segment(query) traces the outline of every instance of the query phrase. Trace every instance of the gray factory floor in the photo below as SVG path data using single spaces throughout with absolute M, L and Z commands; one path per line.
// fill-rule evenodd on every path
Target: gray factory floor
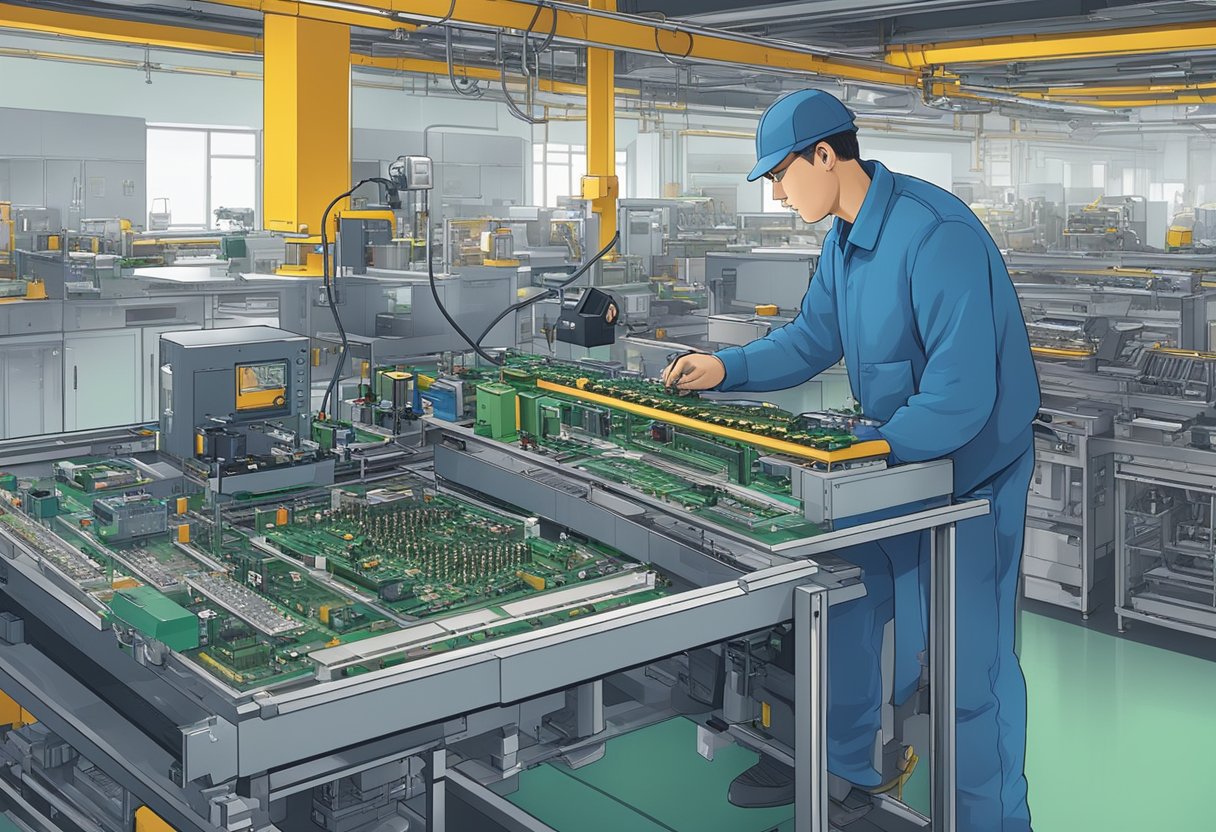
M 1210 795 L 1216 732 L 1210 693 L 1216 689 L 1216 664 L 1201 656 L 1211 651 L 1211 643 L 1141 624 L 1123 638 L 1108 633 L 1114 614 L 1093 617 L 1087 627 L 1073 614 L 1022 613 L 1022 661 L 1029 688 L 1029 739 L 1027 771 L 1035 832 L 1134 832 L 1146 829 L 1197 830 L 1211 827 Z M 684 719 L 676 719 L 609 741 L 604 759 L 577 771 L 549 764 L 525 773 L 513 801 L 561 832 L 791 832 L 793 807 L 746 811 L 729 805 L 725 796 L 730 780 L 753 763 L 756 755 L 735 746 L 720 749 L 711 763 L 696 755 L 694 724 Z M 922 764 L 903 795 L 913 807 L 928 811 L 927 766 Z

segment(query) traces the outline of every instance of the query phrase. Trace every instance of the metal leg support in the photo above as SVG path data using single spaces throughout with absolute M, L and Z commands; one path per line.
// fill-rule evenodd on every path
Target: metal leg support
M 828 832 L 826 683 L 827 678 L 827 608 L 823 591 L 800 585 L 794 590 L 795 658 L 795 737 L 795 832 Z
M 446 813 L 446 787 L 447 783 L 446 748 L 428 750 L 424 755 L 425 764 L 424 777 L 427 783 L 427 798 L 426 802 L 427 818 L 427 832 L 447 832 Z
M 936 832 L 955 832 L 956 826 L 956 757 L 956 622 L 955 617 L 956 595 L 956 528 L 952 525 L 933 528 L 931 533 L 930 664 L 930 707 L 932 723 L 932 780 L 931 803 L 932 829 Z

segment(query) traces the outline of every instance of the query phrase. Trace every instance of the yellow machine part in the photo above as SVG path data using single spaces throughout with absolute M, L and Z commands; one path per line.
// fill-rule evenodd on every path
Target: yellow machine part
M 175 832 L 177 831 L 146 806 L 140 806 L 135 813 L 135 817 L 134 832 Z
M 177 540 L 179 543 L 186 544 L 190 543 L 190 524 L 183 523 L 177 527 Z
M 1171 249 L 1187 247 L 1193 245 L 1193 229 L 1177 226 L 1173 226 L 1168 229 L 1166 237 L 1166 248 Z
M 1163 347 L 1164 346 L 1156 345 L 1151 349 L 1155 352 L 1176 356 L 1198 359 L 1206 361 L 1216 361 L 1216 353 Z
M 890 445 L 884 440 L 859 442 L 847 448 L 830 451 L 819 450 L 783 440 L 751 434 L 737 429 L 715 425 L 691 418 L 628 402 L 580 389 L 569 387 L 538 379 L 537 387 L 623 410 L 657 421 L 689 428 L 728 439 L 827 464 L 840 463 L 860 459 L 889 456 Z
M 1073 349 L 1032 346 L 1032 353 L 1043 356 L 1065 358 L 1088 358 L 1093 356 L 1094 352 L 1090 350 Z
M 756 305 L 754 309 L 757 316 L 773 316 L 777 315 L 779 311 L 779 306 L 772 304 L 765 304 L 761 305 Z
M 767 702 L 761 702 L 761 724 L 763 728 L 771 728 L 771 705 Z
M 14 700 L 0 691 L 0 725 L 10 726 L 16 728 L 38 721 L 25 710 Z

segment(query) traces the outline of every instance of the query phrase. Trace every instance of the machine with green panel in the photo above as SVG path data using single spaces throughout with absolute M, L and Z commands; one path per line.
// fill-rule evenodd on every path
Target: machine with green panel
M 148 637 L 156 640 L 177 651 L 190 650 L 199 647 L 199 620 L 196 615 L 157 590 L 149 586 L 138 586 L 116 591 L 110 602 L 110 610 L 113 617 L 127 624 Z

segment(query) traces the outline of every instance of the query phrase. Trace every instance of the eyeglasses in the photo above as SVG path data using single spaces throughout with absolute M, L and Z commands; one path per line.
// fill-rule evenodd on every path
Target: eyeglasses
M 779 171 L 771 171 L 765 174 L 766 178 L 773 182 L 780 182 L 792 165 L 792 161 Z

